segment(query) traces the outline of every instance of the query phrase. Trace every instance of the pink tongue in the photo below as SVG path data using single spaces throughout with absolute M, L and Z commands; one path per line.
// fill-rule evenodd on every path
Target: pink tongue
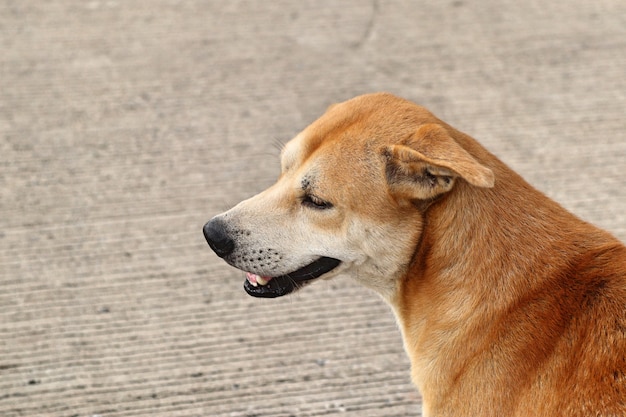
M 246 277 L 249 282 L 253 284 L 258 284 L 257 278 L 261 278 L 260 276 L 249 272 L 246 272 Z M 271 277 L 262 277 L 262 279 L 268 282 L 273 278 Z

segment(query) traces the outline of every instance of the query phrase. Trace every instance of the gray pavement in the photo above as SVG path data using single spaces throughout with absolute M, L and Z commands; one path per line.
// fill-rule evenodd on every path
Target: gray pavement
M 208 218 L 271 184 L 278 173 L 278 147 L 321 114 L 328 105 L 364 92 L 387 90 L 425 105 L 445 120 L 475 137 L 539 188 L 582 217 L 626 240 L 626 4 L 623 0 L 387 1 L 136 1 L 0 1 L 0 416 L 17 416 L 414 416 L 420 413 L 420 396 L 410 384 L 409 367 L 392 314 L 377 296 L 347 279 L 321 282 L 283 300 L 257 300 L 242 292 L 243 275 L 222 263 L 206 246 L 200 228 Z

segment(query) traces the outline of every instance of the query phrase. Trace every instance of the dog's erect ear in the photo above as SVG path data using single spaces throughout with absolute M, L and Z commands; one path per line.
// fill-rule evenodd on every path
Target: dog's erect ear
M 492 171 L 478 162 L 450 136 L 442 126 L 435 124 L 427 124 L 420 127 L 415 134 L 400 144 L 383 147 L 382 153 L 386 160 L 386 177 L 391 191 L 395 194 L 408 199 L 428 200 L 453 188 L 455 180 L 459 177 L 476 187 L 491 188 L 494 184 L 494 176 Z

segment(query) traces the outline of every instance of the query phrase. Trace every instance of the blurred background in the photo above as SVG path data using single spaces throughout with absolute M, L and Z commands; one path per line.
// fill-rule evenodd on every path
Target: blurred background
M 278 148 L 321 114 L 331 104 L 366 92 L 389 91 L 426 106 L 442 119 L 473 136 L 537 187 L 577 214 L 626 240 L 626 2 L 618 0 L 353 1 L 150 1 L 0 0 L 0 416 L 17 416 L 391 416 L 420 416 L 420 396 L 410 383 L 409 366 L 391 311 L 375 294 L 344 278 L 320 282 L 293 296 L 275 300 L 256 300 L 243 293 L 243 274 L 227 266 L 209 250 L 200 230 L 207 219 L 272 184 L 279 173 Z

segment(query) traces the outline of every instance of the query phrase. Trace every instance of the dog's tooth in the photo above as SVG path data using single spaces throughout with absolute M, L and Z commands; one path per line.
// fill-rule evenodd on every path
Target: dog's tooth
M 259 285 L 264 286 L 269 282 L 269 279 L 264 278 L 266 277 L 257 276 L 256 279 Z
M 258 276 L 254 274 L 247 272 L 246 275 L 246 277 L 248 281 L 252 286 L 257 287 L 258 285 L 257 280 Z

